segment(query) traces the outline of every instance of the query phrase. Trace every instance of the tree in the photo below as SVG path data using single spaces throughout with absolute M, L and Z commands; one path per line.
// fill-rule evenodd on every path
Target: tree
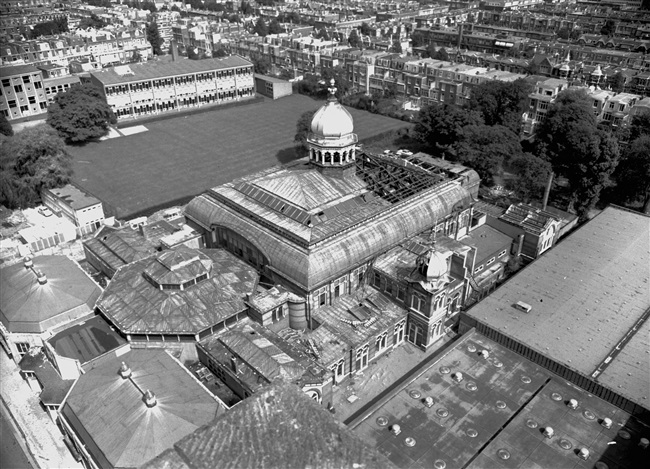
M 254 14 L 254 9 L 248 2 L 244 1 L 242 1 L 240 8 L 241 13 L 245 16 L 249 16 Z
M 449 56 L 447 52 L 444 48 L 441 47 L 438 51 L 431 55 L 431 59 L 432 58 L 436 60 L 449 61 Z
M 145 1 L 140 4 L 139 8 L 150 11 L 150 13 L 154 13 L 157 12 L 157 8 L 154 2 L 152 1 Z
M 515 176 L 514 180 L 509 180 L 507 184 L 508 188 L 514 191 L 524 202 L 528 202 L 533 199 L 541 197 L 544 191 L 552 170 L 550 163 L 530 153 L 524 153 L 509 160 L 508 165 L 510 170 Z
M 220 58 L 224 57 L 228 55 L 226 51 L 222 48 L 218 48 L 220 49 L 214 50 L 212 54 L 213 58 Z
M 186 50 L 187 55 L 188 59 L 193 60 L 198 60 L 201 58 L 199 54 L 195 48 L 193 47 L 187 47 Z
M 67 152 L 64 142 L 50 126 L 42 124 L 24 130 L 5 141 L 1 148 L 0 155 L 0 203 L 12 209 L 32 207 L 40 201 L 40 193 L 42 189 L 60 187 L 68 183 L 72 175 L 72 158 Z
M 14 133 L 11 125 L 3 113 L 0 113 L 0 134 L 7 136 L 13 136 Z
M 330 37 L 326 29 L 323 27 L 317 32 L 316 37 L 321 39 L 324 40 L 329 41 L 330 39 Z
M 241 21 L 241 19 L 239 15 L 237 14 L 232 14 L 228 17 L 228 21 L 231 23 L 240 23 Z
M 271 34 L 278 34 L 282 32 L 283 30 L 277 19 L 273 18 L 270 22 L 268 28 L 268 33 Z
M 629 125 L 629 140 L 632 141 L 643 135 L 650 135 L 650 111 L 645 110 L 647 111 L 634 115 Z
M 116 123 L 116 117 L 110 107 L 106 102 L 100 90 L 91 85 L 78 85 L 71 87 L 68 91 L 57 94 L 53 102 L 48 108 L 47 123 L 57 130 L 62 138 L 70 142 L 84 142 L 98 138 L 108 133 L 109 125 Z
M 616 24 L 614 20 L 610 19 L 608 19 L 603 26 L 600 31 L 601 34 L 604 35 L 610 36 L 614 33 L 616 28 Z
M 352 30 L 348 38 L 348 44 L 352 47 L 358 48 L 361 47 L 361 40 L 358 34 L 356 29 L 352 29 Z
M 255 33 L 259 36 L 263 37 L 267 35 L 268 35 L 269 31 L 267 26 L 263 19 L 259 17 L 254 27 L 254 33 Z
M 506 127 L 498 125 L 493 126 L 481 125 L 469 125 L 462 128 L 459 140 L 454 144 L 455 158 L 460 162 L 476 171 L 484 184 L 492 184 L 494 177 L 502 172 L 503 163 L 510 157 L 516 157 L 522 153 L 518 135 Z
M 398 40 L 400 39 L 395 39 L 392 44 L 391 49 L 392 52 L 401 54 L 402 52 L 402 46 L 400 41 Z
M 626 81 L 626 77 L 621 72 L 617 72 L 614 76 L 613 78 L 612 87 L 611 85 L 612 90 L 618 93 L 623 92 L 625 87 Z
M 264 75 L 268 75 L 270 71 L 271 67 L 271 63 L 269 58 L 265 56 L 261 55 L 255 55 L 250 58 L 253 63 L 254 67 L 254 72 L 260 74 Z
M 616 194 L 623 203 L 633 203 L 640 201 L 642 205 L 642 211 L 647 214 L 650 213 L 650 129 L 648 133 L 639 136 L 631 142 L 614 173 L 614 178 L 617 183 Z
M 164 43 L 164 39 L 160 35 L 157 23 L 153 21 L 147 25 L 146 30 L 146 35 L 147 41 L 151 44 L 153 51 L 154 55 L 162 55 L 162 51 L 161 47 Z
M 491 81 L 485 82 L 477 86 L 472 92 L 468 108 L 478 111 L 482 114 L 486 125 L 502 125 L 508 127 L 515 133 L 519 133 L 521 127 L 522 115 L 527 108 L 528 98 L 533 89 L 533 84 L 523 79 L 519 79 L 513 82 Z
M 569 182 L 571 193 L 570 207 L 575 209 L 581 220 L 587 219 L 589 211 L 599 199 L 602 189 L 610 185 L 610 177 L 616 167 L 619 157 L 618 143 L 611 133 L 598 128 L 592 109 L 592 101 L 584 90 L 573 90 L 569 89 L 559 94 L 555 102 L 550 106 L 546 119 L 537 126 L 535 134 L 536 154 L 551 163 L 554 173 L 564 175 Z
M 462 137 L 462 129 L 468 125 L 481 125 L 485 122 L 479 112 L 465 110 L 456 106 L 448 105 L 440 105 L 434 104 L 423 108 L 419 111 L 418 118 L 415 128 L 415 134 L 416 138 L 426 145 L 431 153 L 438 155 L 444 155 L 448 151 L 449 147 L 457 142 Z
M 106 26 L 105 22 L 95 14 L 91 13 L 90 17 L 84 18 L 80 21 L 79 25 L 79 29 L 87 29 L 89 28 L 100 29 Z
M 365 36 L 369 36 L 372 34 L 372 30 L 371 28 L 367 23 L 363 22 L 360 27 L 360 31 L 361 35 Z
M 434 44 L 429 44 L 426 48 L 426 52 L 425 59 L 426 57 L 430 57 L 432 58 L 435 54 L 436 56 L 436 49 Z
M 296 133 L 294 138 L 294 142 L 296 145 L 296 152 L 300 158 L 305 155 L 304 154 L 308 149 L 307 142 L 307 138 L 311 129 L 311 124 L 313 117 L 318 110 L 310 110 L 312 111 L 307 111 L 302 114 L 297 122 L 296 127 Z
M 39 23 L 33 26 L 30 35 L 31 38 L 37 38 L 41 36 L 53 35 L 68 32 L 68 28 L 67 17 L 63 17 L 50 21 Z

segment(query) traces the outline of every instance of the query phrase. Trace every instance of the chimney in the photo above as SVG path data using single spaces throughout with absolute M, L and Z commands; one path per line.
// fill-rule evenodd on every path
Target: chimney
M 124 379 L 128 379 L 131 376 L 132 372 L 128 365 L 124 362 L 122 362 L 119 372 L 120 376 Z
M 155 406 L 157 402 L 155 395 L 152 391 L 148 390 L 147 390 L 144 395 L 144 401 L 147 407 L 151 408 Z
M 47 283 L 47 278 L 45 274 L 41 271 L 37 271 L 36 273 L 37 277 L 37 282 L 38 280 L 39 284 L 43 285 Z
M 172 39 L 171 42 L 171 49 L 172 61 L 174 62 L 178 61 L 178 48 L 177 43 L 175 39 Z
M 236 357 L 233 355 L 230 356 L 232 370 L 235 374 L 235 376 L 238 372 L 238 369 L 236 361 Z
M 31 268 L 33 265 L 33 261 L 31 257 L 30 256 L 26 256 L 24 259 L 24 264 L 25 268 Z

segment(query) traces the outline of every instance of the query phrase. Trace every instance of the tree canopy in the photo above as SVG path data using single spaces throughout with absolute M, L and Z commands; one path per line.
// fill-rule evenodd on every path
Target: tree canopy
M 58 93 L 53 102 L 48 108 L 47 123 L 57 130 L 62 137 L 69 142 L 84 142 L 98 138 L 108 133 L 109 125 L 116 123 L 116 117 L 110 107 L 105 101 L 101 92 L 96 87 L 89 85 L 77 85 L 64 92 Z
M 81 29 L 85 29 L 89 28 L 100 29 L 106 26 L 106 24 L 103 20 L 93 13 L 91 13 L 90 17 L 84 18 L 81 20 L 78 27 Z
M 30 36 L 32 38 L 37 38 L 41 36 L 53 35 L 68 32 L 68 22 L 67 17 L 62 17 L 54 20 L 40 23 L 34 25 L 31 31 Z
M 311 124 L 313 117 L 318 110 L 310 110 L 312 111 L 307 111 L 302 114 L 297 122 L 296 127 L 296 133 L 294 138 L 294 142 L 296 145 L 296 152 L 301 158 L 307 150 L 307 139 L 308 135 L 311 130 Z
M 473 90 L 469 103 L 469 107 L 474 110 L 479 111 L 482 115 L 486 125 L 500 125 L 505 126 L 514 132 L 519 133 L 521 127 L 522 115 L 527 106 L 528 100 L 528 95 L 532 92 L 533 86 L 530 82 L 524 79 L 519 79 L 512 82 L 505 82 L 494 80 L 485 82 L 479 85 Z
M 254 31 L 258 36 L 262 36 L 263 37 L 269 34 L 269 30 L 268 27 L 262 18 L 260 16 L 255 24 L 253 32 Z
M 268 29 L 268 33 L 271 34 L 278 34 L 282 32 L 283 32 L 282 26 L 280 24 L 276 18 L 274 18 L 269 22 Z
M 632 141 L 624 153 L 614 174 L 614 178 L 617 183 L 616 194 L 622 202 L 633 203 L 641 202 L 641 210 L 645 213 L 650 213 L 650 127 L 648 127 L 648 133 L 639 136 Z
M 508 169 L 515 175 L 515 179 L 509 179 L 507 185 L 509 190 L 513 190 L 524 202 L 528 202 L 536 198 L 540 198 L 544 192 L 549 177 L 552 171 L 550 163 L 530 153 L 523 153 L 510 159 L 508 163 Z
M 361 40 L 358 33 L 356 29 L 352 29 L 348 38 L 348 44 L 352 47 L 361 47 Z
M 418 116 L 418 121 L 415 127 L 415 132 L 416 138 L 426 145 L 432 154 L 438 156 L 443 156 L 448 150 L 450 146 L 454 144 L 461 138 L 463 127 L 470 125 L 480 125 L 485 124 L 480 112 L 462 109 L 456 106 L 450 105 L 438 105 L 434 104 L 421 109 Z
M 42 189 L 60 187 L 68 183 L 72 175 L 72 157 L 68 154 L 64 143 L 55 130 L 47 125 L 43 124 L 34 127 L 28 128 L 7 139 L 0 148 L 0 204 L 4 205 L 11 209 L 32 207 L 40 201 L 40 193 Z
M 154 55 L 162 55 L 162 51 L 161 47 L 164 43 L 164 39 L 160 35 L 158 27 L 156 23 L 152 21 L 147 25 L 146 30 L 146 35 L 147 41 L 151 44 L 153 51 Z
M 596 119 L 591 108 L 591 100 L 584 90 L 566 90 L 559 94 L 556 100 L 549 108 L 546 119 L 537 126 L 535 134 L 537 155 L 550 162 L 555 173 L 565 176 L 570 184 L 572 205 L 581 219 L 586 219 L 589 211 L 599 199 L 602 189 L 610 184 L 610 177 L 618 162 L 619 156 L 618 142 L 611 133 L 597 127 Z
M 11 125 L 3 113 L 0 113 L 0 134 L 7 136 L 11 136 L 14 134 L 13 129 Z

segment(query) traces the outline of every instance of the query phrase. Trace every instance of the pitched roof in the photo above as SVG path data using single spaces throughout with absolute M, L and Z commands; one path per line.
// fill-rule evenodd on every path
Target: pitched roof
M 101 292 L 101 288 L 82 270 L 77 263 L 65 256 L 38 256 L 33 259 L 33 268 L 27 268 L 21 263 L 0 269 L 0 320 L 10 332 L 39 333 L 67 323 L 88 314 L 93 310 L 95 303 Z M 48 278 L 46 284 L 40 284 L 36 277 L 39 270 Z
M 551 223 L 558 221 L 555 215 L 541 209 L 522 203 L 511 205 L 499 219 L 520 227 L 529 233 L 542 234 Z
M 640 353 L 644 345 L 642 322 L 650 310 L 648 283 L 650 279 L 650 216 L 614 207 L 608 207 L 596 217 L 566 238 L 464 314 L 556 361 L 586 376 L 591 376 L 606 363 L 613 370 L 604 372 L 603 382 L 615 387 L 616 392 L 647 409 L 650 397 L 647 385 L 650 381 L 650 359 L 646 353 Z M 533 306 L 528 314 L 511 307 L 520 301 Z M 624 338 L 633 338 L 623 349 L 621 342 Z M 617 346 L 625 351 L 630 346 L 629 352 L 615 354 Z
M 258 278 L 257 272 L 248 265 L 223 249 L 206 249 L 196 250 L 180 246 L 153 257 L 134 262 L 119 269 L 97 302 L 98 307 L 123 333 L 140 334 L 148 333 L 163 334 L 196 334 L 246 309 L 244 302 L 246 295 L 254 291 Z M 178 281 L 191 281 L 192 274 L 200 275 L 209 269 L 209 277 L 180 290 L 181 283 L 176 283 L 179 289 L 163 290 L 150 282 L 161 280 L 160 285 L 167 281 L 172 282 L 171 276 Z M 159 258 L 166 259 L 176 253 L 186 253 L 184 259 L 192 262 L 179 270 L 173 271 L 159 262 Z M 177 273 L 184 275 L 179 280 Z
M 178 362 L 165 351 L 152 349 L 130 351 L 118 357 L 108 356 L 92 363 L 93 367 L 80 377 L 71 390 L 62 409 L 63 416 L 83 440 L 87 448 L 102 467 L 109 465 L 116 468 L 138 467 L 169 448 L 180 439 L 206 424 L 225 411 L 219 402 Z M 155 395 L 158 404 L 149 408 L 143 401 L 143 393 L 150 389 Z M 123 379 L 118 373 L 122 361 L 133 371 L 130 379 Z
M 339 422 L 324 408 L 292 384 L 268 387 L 242 402 L 211 424 L 200 429 L 177 443 L 174 448 L 179 457 L 167 452 L 141 468 L 148 469 L 169 467 L 168 461 L 181 460 L 194 469 L 239 468 L 304 468 L 335 469 L 357 467 L 378 469 L 394 467 L 389 461 Z

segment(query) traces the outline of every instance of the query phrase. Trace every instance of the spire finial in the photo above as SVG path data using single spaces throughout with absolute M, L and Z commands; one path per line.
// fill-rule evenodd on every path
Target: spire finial
M 328 98 L 330 100 L 336 100 L 335 94 L 337 90 L 337 89 L 335 86 L 335 81 L 333 77 L 330 81 L 330 86 L 328 87 L 328 91 L 330 94 Z

